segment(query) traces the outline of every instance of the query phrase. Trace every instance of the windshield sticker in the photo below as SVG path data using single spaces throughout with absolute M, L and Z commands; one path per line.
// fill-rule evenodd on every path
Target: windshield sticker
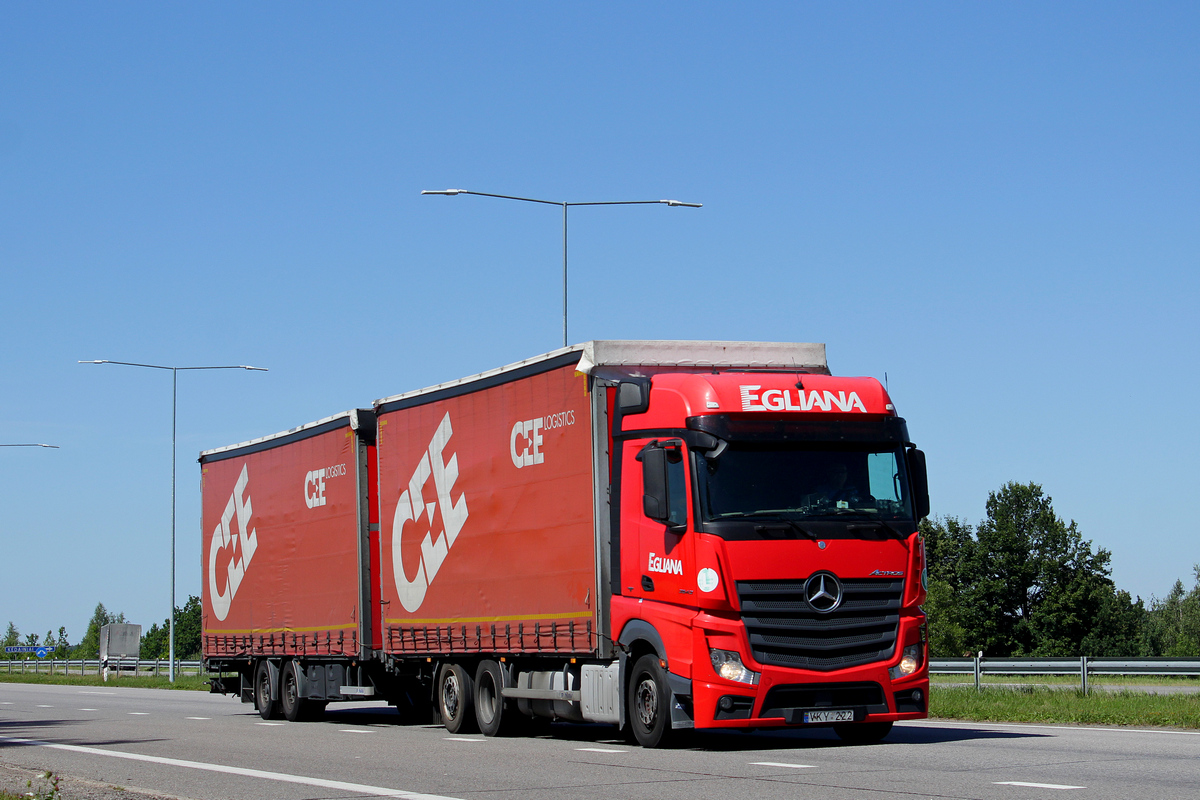
M 719 577 L 716 571 L 710 568 L 704 568 L 699 571 L 697 575 L 697 586 L 703 592 L 708 593 L 713 591 L 719 586 Z

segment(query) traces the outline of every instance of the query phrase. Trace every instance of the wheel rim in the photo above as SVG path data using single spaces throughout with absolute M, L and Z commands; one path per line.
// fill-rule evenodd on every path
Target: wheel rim
M 442 694 L 443 709 L 447 717 L 452 719 L 457 718 L 460 704 L 460 690 L 458 676 L 451 670 L 443 681 Z
M 264 670 L 260 675 L 258 684 L 258 688 L 260 707 L 266 707 L 270 700 L 270 683 L 269 674 Z
M 657 685 L 651 676 L 645 676 L 638 685 L 635 697 L 635 708 L 637 716 L 642 725 L 648 730 L 654 728 L 658 715 L 658 698 Z
M 285 679 L 284 686 L 284 700 L 289 706 L 293 706 L 297 700 L 296 681 L 294 675 L 289 672 Z

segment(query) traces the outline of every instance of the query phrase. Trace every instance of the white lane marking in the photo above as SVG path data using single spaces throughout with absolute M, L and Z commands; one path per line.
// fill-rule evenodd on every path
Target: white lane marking
M 49 705 L 40 704 L 36 707 L 41 708 L 52 708 L 55 706 Z
M 188 717 L 185 719 L 192 720 L 211 720 L 211 718 L 203 717 Z
M 957 722 L 956 722 L 913 721 L 900 723 L 904 725 L 912 725 L 920 727 L 946 727 L 953 728 L 970 727 L 1019 728 L 1085 731 L 1118 733 L 1144 733 L 1151 734 L 1200 735 L 1200 731 L 1168 730 L 1121 728 L 1083 726 L 1043 725 L 1028 723 Z
M 1076 789 L 1083 789 L 1088 788 L 1083 786 L 1063 785 L 1014 781 L 1007 781 L 1005 782 L 992 782 L 996 785 L 1004 785 L 1021 787 L 1036 788 L 1065 790 Z
M 97 711 L 99 709 L 91 708 L 80 708 L 76 710 L 80 711 L 93 712 Z
M 751 762 L 751 765 L 790 768 L 802 769 L 807 768 L 815 768 L 814 765 L 808 765 L 791 763 L 777 762 Z
M 149 712 L 126 712 L 130 715 L 148 715 L 151 713 Z
M 442 737 L 447 741 L 470 742 L 481 742 L 486 741 L 483 739 L 476 738 L 456 737 Z
M 605 753 L 624 753 L 629 751 L 617 749 L 590 747 L 583 747 L 579 748 L 575 748 L 577 751 Z
M 265 726 L 281 726 L 286 724 L 281 722 L 258 722 L 254 724 Z
M 353 733 L 362 734 L 370 734 L 376 732 L 371 730 L 351 729 L 339 729 L 338 733 L 339 732 Z
M 82 694 L 95 695 L 100 695 L 111 696 L 116 694 L 115 692 L 95 691 L 85 690 L 81 690 L 76 693 Z
M 0 702 L 0 705 L 12 705 L 13 703 L 14 702 L 6 701 L 2 701 L 4 702 Z
M 412 792 L 397 789 L 314 778 L 275 772 L 176 759 L 82 746 L 51 743 L 43 741 L 0 736 L 0 742 L 38 746 L 75 752 L 201 770 L 317 787 L 359 794 L 397 798 L 404 800 L 459 800 L 451 797 Z

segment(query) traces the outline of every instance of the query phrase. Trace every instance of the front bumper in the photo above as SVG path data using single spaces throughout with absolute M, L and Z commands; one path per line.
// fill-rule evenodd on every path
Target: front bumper
M 750 650 L 741 621 L 703 615 L 697 620 L 692 677 L 692 713 L 696 728 L 756 728 L 829 725 L 845 722 L 881 722 L 927 718 L 929 687 L 927 654 L 923 654 L 921 666 L 913 673 L 893 680 L 888 670 L 898 665 L 903 647 L 919 641 L 923 616 L 901 617 L 894 655 L 885 661 L 826 672 L 761 665 L 746 658 Z M 736 641 L 746 666 L 760 674 L 757 686 L 723 680 L 711 668 L 709 647 L 731 648 Z

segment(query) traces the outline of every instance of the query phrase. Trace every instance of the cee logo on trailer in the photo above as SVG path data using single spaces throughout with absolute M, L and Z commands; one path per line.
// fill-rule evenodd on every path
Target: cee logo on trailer
M 243 498 L 248 482 L 248 467 L 244 464 L 222 516 L 211 537 L 208 564 L 209 593 L 214 613 L 218 620 L 224 620 L 228 614 L 232 600 L 236 593 L 257 548 L 256 530 L 250 527 L 252 512 L 251 498 L 247 495 Z M 217 557 L 220 550 L 232 546 L 234 551 L 229 560 L 227 568 L 226 593 L 217 586 Z M 239 531 L 235 539 L 231 526 L 235 515 Z
M 541 431 L 575 425 L 575 413 L 573 409 L 533 419 L 516 422 L 510 431 L 510 455 L 513 463 L 518 469 L 544 463 L 545 455 L 541 450 L 544 440 Z
M 316 470 L 310 471 L 306 474 L 304 485 L 304 493 L 306 506 L 311 509 L 326 505 L 327 498 L 325 496 L 326 480 L 347 475 L 346 465 L 344 463 Z
M 392 566 L 399 599 L 406 611 L 415 612 L 422 604 L 428 587 L 435 577 L 468 516 L 467 502 L 464 491 L 453 504 L 450 495 L 459 476 L 457 454 L 452 453 L 448 461 L 444 461 L 442 454 L 452 434 L 450 415 L 446 413 L 409 481 L 408 488 L 400 496 L 394 513 L 392 533 Z M 403 529 L 407 523 L 419 520 L 423 511 L 427 516 L 427 523 L 431 526 L 436 508 L 440 503 L 445 530 L 434 536 L 432 531 L 426 534 L 421 545 L 421 557 L 415 576 L 410 581 L 405 573 L 401 550 Z M 425 504 L 422 497 L 422 488 L 432 475 L 437 493 L 437 502 Z

